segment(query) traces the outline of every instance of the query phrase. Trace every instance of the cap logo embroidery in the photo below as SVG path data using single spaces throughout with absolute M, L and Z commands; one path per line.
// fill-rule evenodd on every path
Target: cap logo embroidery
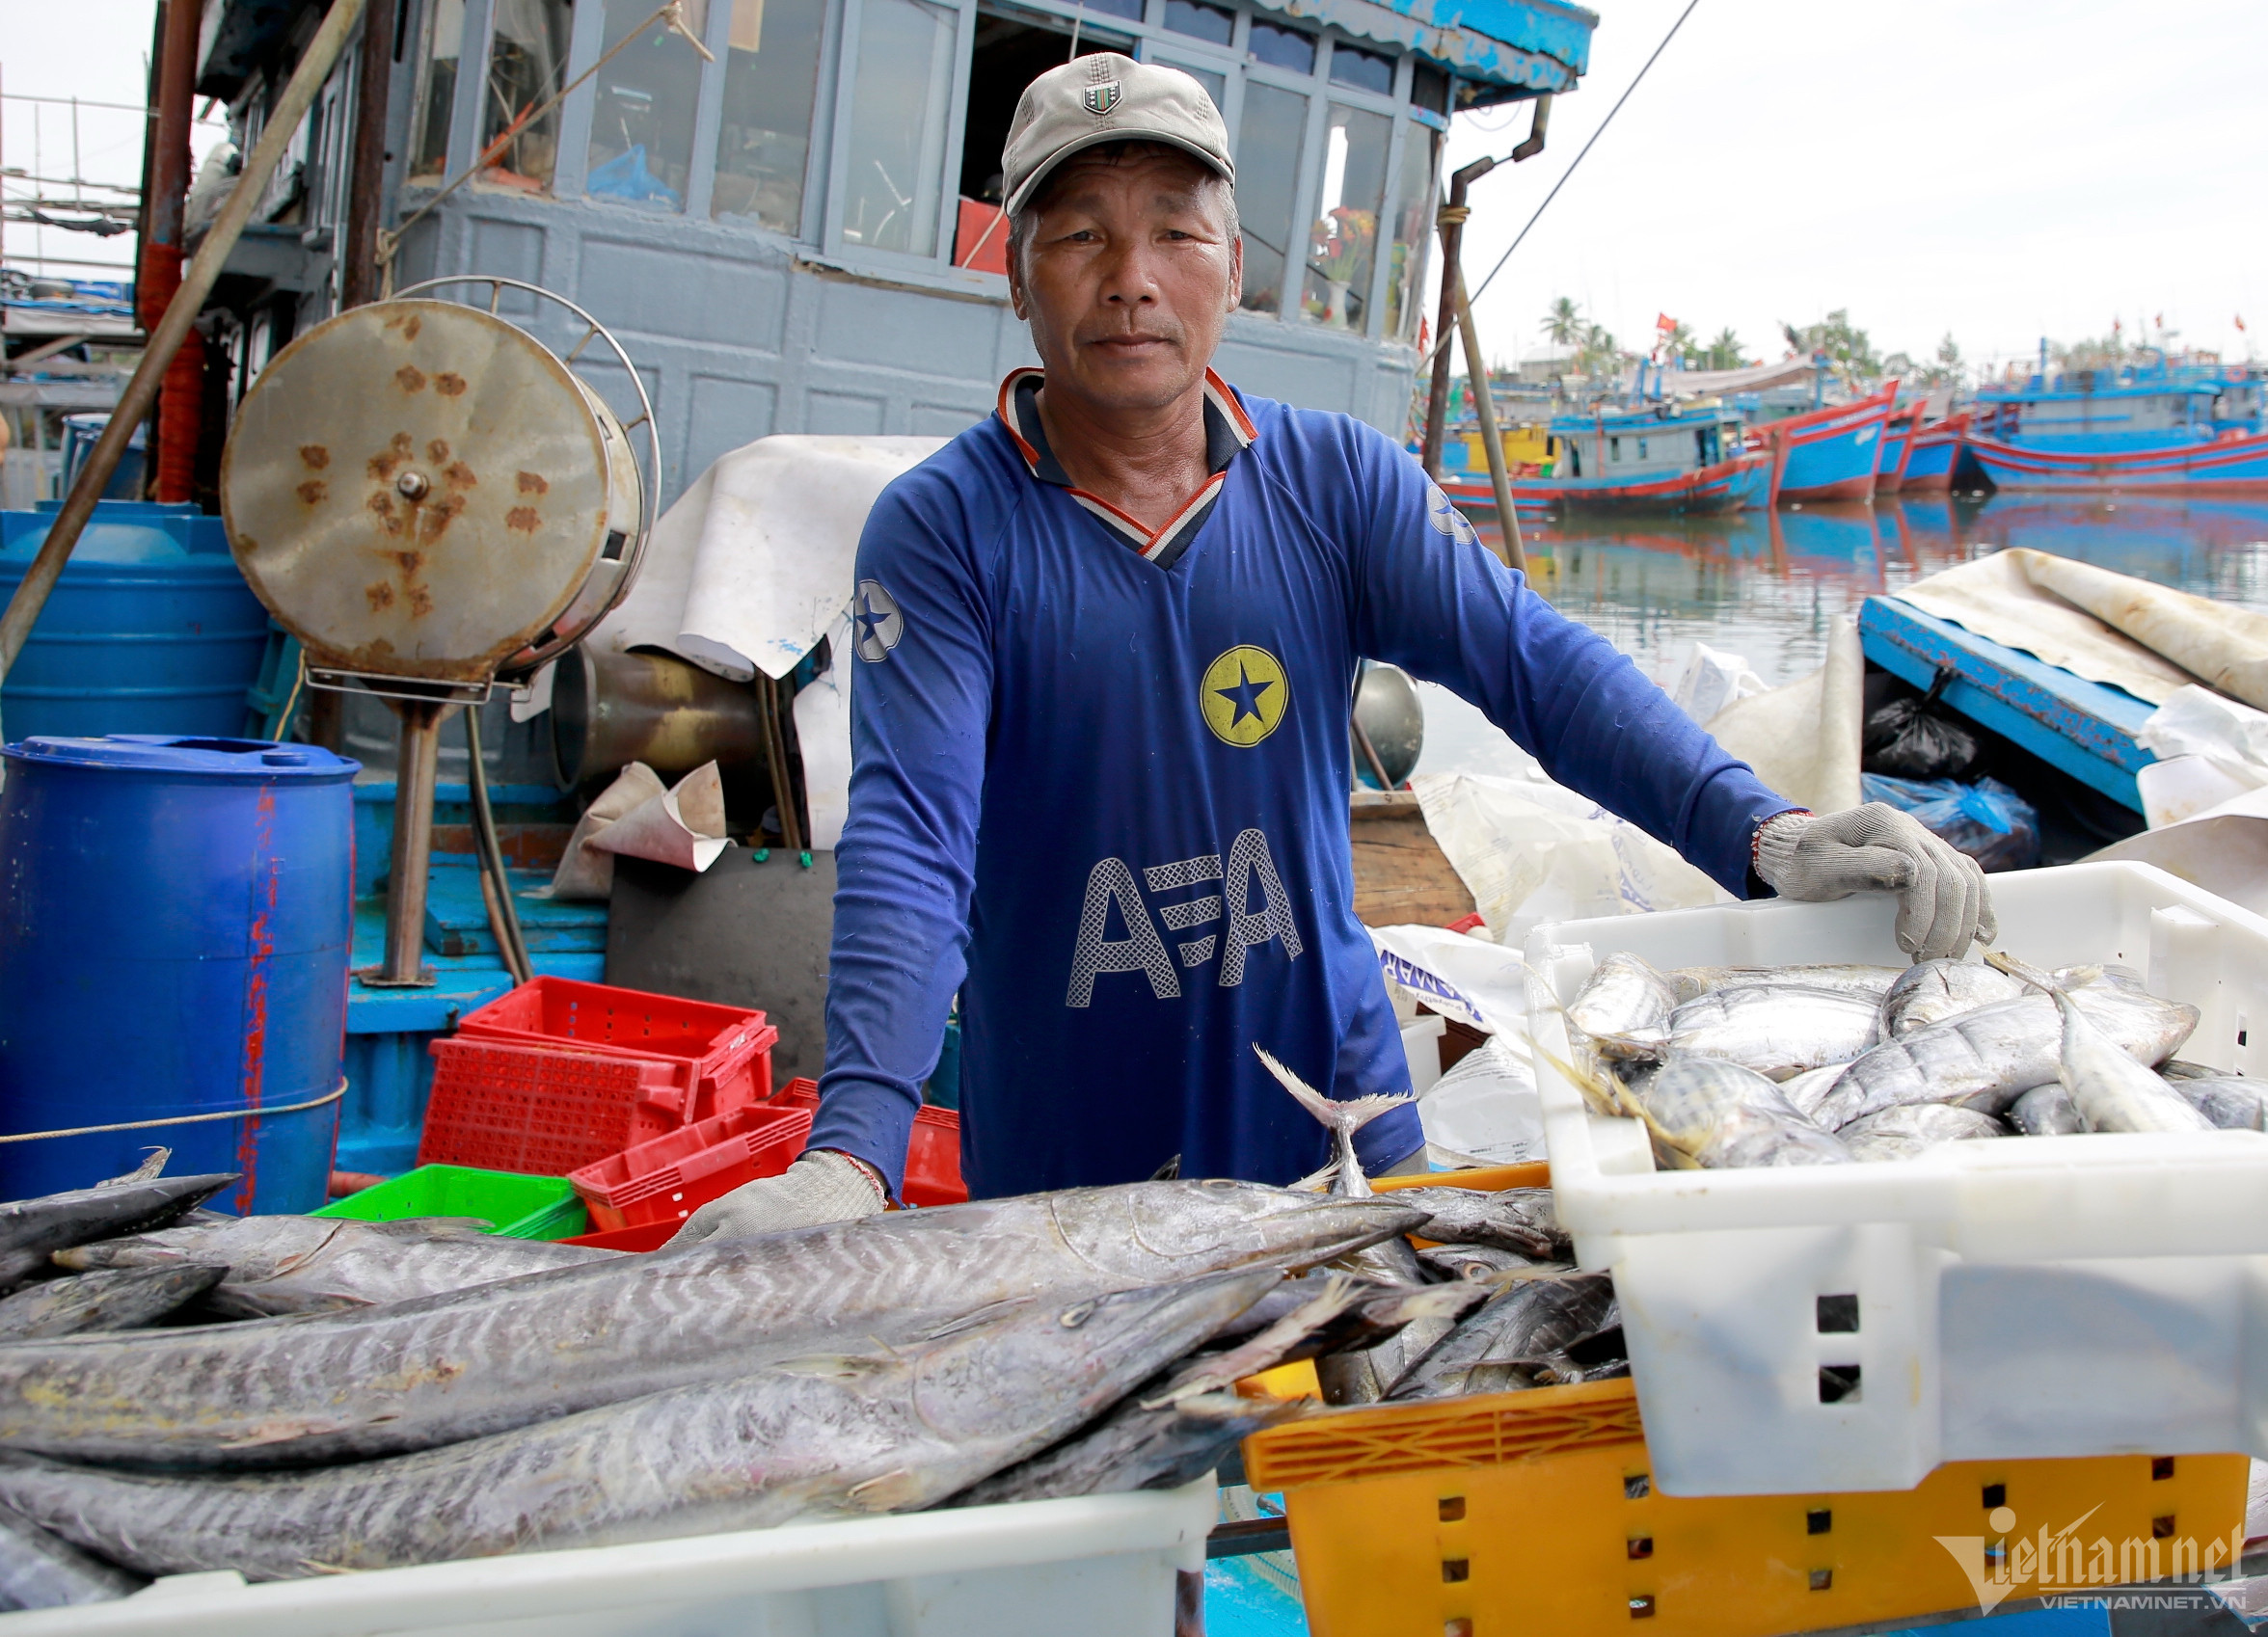
M 1097 118 L 1107 117 L 1118 107 L 1122 97 L 1122 85 L 1118 79 L 1086 88 L 1082 99 L 1085 109 Z

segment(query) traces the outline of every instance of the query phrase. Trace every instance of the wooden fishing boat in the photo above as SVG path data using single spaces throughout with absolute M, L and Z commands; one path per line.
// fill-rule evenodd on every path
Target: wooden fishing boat
M 1903 494 L 1944 493 L 1951 489 L 1972 420 L 1972 413 L 1964 411 L 1917 427 L 1908 439 L 1898 491 Z
M 1831 405 L 1756 428 L 1759 439 L 1773 461 L 1768 503 L 1872 499 L 1882 450 L 1882 433 L 1896 403 L 1897 384 L 1894 380 L 1870 395 L 1842 405 Z
M 1545 474 L 1516 476 L 1512 485 L 1515 505 L 1590 513 L 1664 513 L 1692 515 L 1732 512 L 1765 503 L 1769 462 L 1744 447 L 1743 428 L 1736 415 L 1714 404 L 1681 409 L 1660 403 L 1555 417 L 1549 423 Z M 1460 504 L 1494 509 L 1494 491 L 1485 473 L 1444 473 L 1443 490 Z
M 1926 405 L 1917 403 L 1894 410 L 1884 426 L 1875 490 L 1876 495 L 1895 495 L 1902 491 L 1916 436 L 1926 413 Z
M 2000 489 L 2078 492 L 2139 490 L 2251 496 L 2268 495 L 2268 435 L 2225 434 L 2177 446 L 2147 449 L 2070 450 L 2039 447 L 1971 434 L 1964 443 L 1965 452 Z

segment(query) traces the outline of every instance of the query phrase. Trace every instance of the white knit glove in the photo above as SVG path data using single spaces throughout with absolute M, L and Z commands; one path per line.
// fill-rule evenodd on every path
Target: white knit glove
M 1783 814 L 1765 822 L 1755 843 L 1754 867 L 1757 876 L 1783 898 L 1803 902 L 1839 899 L 1860 892 L 1896 892 L 1901 898 L 1895 931 L 1899 947 L 1917 961 L 1960 956 L 1974 940 L 1993 941 L 1998 930 L 1981 868 L 1904 812 L 1877 801 L 1829 815 Z
M 742 1238 L 858 1219 L 882 1210 L 888 1201 L 882 1186 L 862 1163 L 831 1150 L 812 1150 L 798 1157 L 782 1175 L 753 1180 L 696 1209 L 668 1243 L 673 1247 L 695 1244 L 715 1238 Z

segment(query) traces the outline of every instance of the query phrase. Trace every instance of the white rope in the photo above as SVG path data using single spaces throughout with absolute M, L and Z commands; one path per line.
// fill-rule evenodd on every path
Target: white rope
M 271 1107 L 253 1107 L 230 1111 L 21 1134 L 0 1135 L 0 1143 L 12 1143 L 100 1134 L 292 1114 L 310 1110 L 340 1100 L 348 1087 L 343 1076 L 337 1087 L 328 1093 L 301 1103 Z

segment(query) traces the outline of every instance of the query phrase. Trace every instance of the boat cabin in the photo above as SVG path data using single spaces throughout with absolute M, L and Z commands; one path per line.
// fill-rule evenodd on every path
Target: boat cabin
M 1637 410 L 1599 410 L 1590 415 L 1554 417 L 1550 424 L 1550 475 L 1562 478 L 1620 479 L 1634 484 L 1672 477 L 1709 468 L 1739 455 L 1743 449 L 1744 429 L 1739 415 L 1714 403 L 1680 409 L 1664 404 Z
M 2228 432 L 2257 432 L 2261 423 L 2261 385 L 2246 368 L 2178 367 L 2117 371 L 2072 370 L 2052 376 L 2034 376 L 2023 388 L 1988 389 L 1976 394 L 1982 435 L 2042 448 L 2111 452 L 2206 441 Z
M 1008 303 L 999 155 L 1019 94 L 1035 75 L 1074 56 L 1109 49 L 1189 70 L 1216 99 L 1232 136 L 1246 245 L 1243 295 L 1218 362 L 1227 378 L 1258 393 L 1358 416 L 1399 438 L 1408 414 L 1443 135 L 1453 112 L 1570 91 L 1584 69 L 1595 14 L 1564 0 L 1482 0 L 1455 12 L 1425 0 L 683 0 L 683 20 L 715 60 L 655 17 L 656 0 L 405 0 L 370 7 L 371 26 L 392 29 L 380 222 L 403 231 L 393 284 L 456 273 L 506 274 L 562 294 L 617 331 L 647 380 L 662 436 L 665 501 L 721 453 L 770 433 L 953 435 L 989 412 L 1000 377 L 1033 356 Z M 230 260 L 216 324 L 238 394 L 275 350 L 338 309 L 360 55 L 352 46 L 311 113 L 253 229 Z M 227 102 L 239 145 L 250 145 L 322 9 L 310 0 L 216 0 L 206 13 L 198 92 Z M 576 88 L 551 112 L 533 110 L 567 84 Z M 472 180 L 409 220 L 468 170 Z

